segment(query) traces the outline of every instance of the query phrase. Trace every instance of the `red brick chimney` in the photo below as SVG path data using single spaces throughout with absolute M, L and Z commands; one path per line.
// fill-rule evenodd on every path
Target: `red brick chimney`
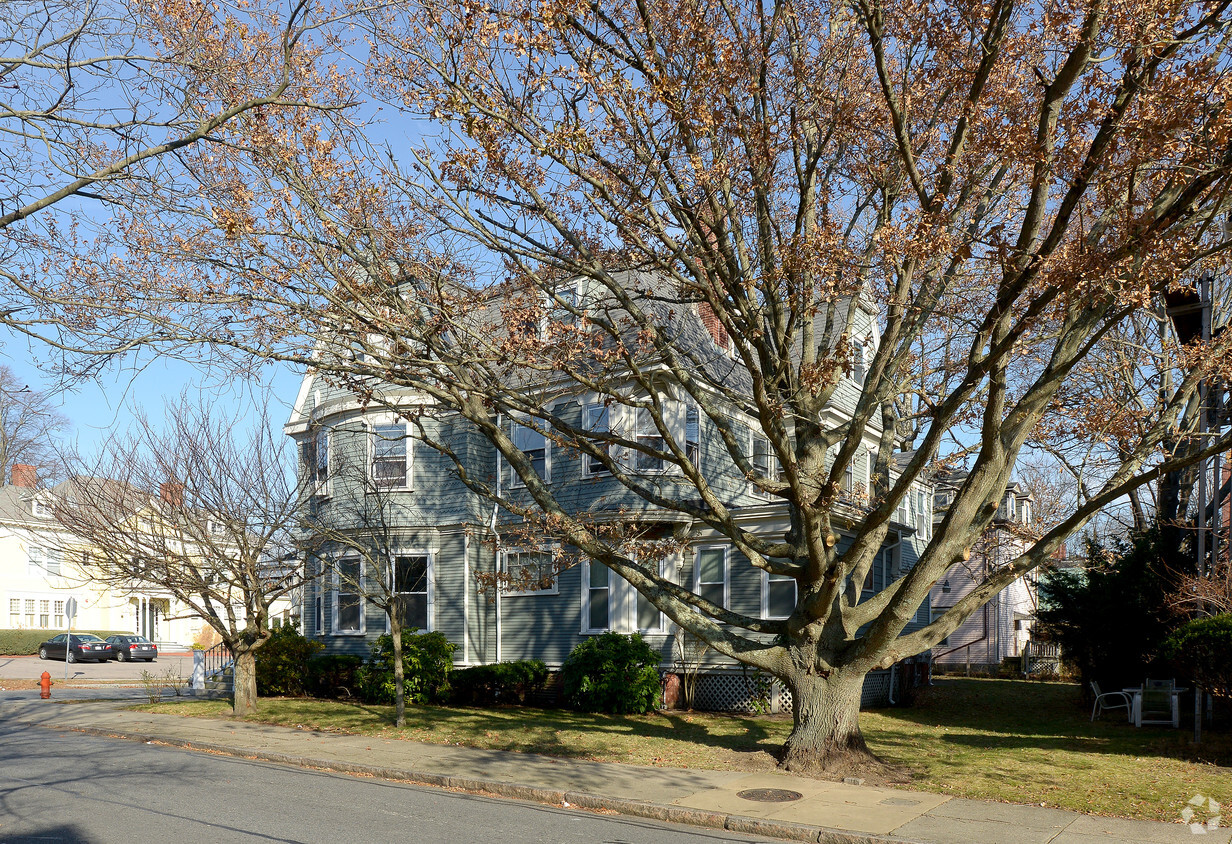
M 708 302 L 700 302 L 698 306 L 699 317 L 707 329 L 717 345 L 726 350 L 730 347 L 730 339 L 726 330 Z
M 11 485 L 16 486 L 23 487 L 32 489 L 37 487 L 38 479 L 38 471 L 36 466 L 25 464 L 14 464 L 11 468 Z
M 173 507 L 182 507 L 184 499 L 184 485 L 180 483 L 172 481 L 168 481 L 160 484 L 160 494 L 163 502 Z

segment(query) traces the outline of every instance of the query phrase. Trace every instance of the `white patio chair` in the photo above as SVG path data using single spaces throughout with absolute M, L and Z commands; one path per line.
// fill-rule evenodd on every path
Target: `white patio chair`
M 1095 696 L 1095 701 L 1092 712 L 1091 721 L 1095 720 L 1106 709 L 1125 709 L 1127 714 L 1127 720 L 1132 720 L 1131 703 L 1130 695 L 1121 691 L 1101 692 L 1098 682 L 1091 680 L 1090 686 Z M 1117 700 L 1118 698 L 1121 702 L 1108 702 Z

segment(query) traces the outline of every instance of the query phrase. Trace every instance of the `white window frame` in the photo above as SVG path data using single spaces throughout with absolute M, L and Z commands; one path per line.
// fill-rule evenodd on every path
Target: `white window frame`
M 28 556 L 28 575 L 40 575 L 63 576 L 64 560 L 62 552 L 56 549 L 46 549 L 40 546 L 30 545 L 27 550 Z M 54 558 L 55 562 L 53 571 L 51 562 Z
M 426 626 L 418 629 L 422 632 L 433 632 L 435 628 L 434 597 L 434 585 L 435 557 L 434 553 L 426 549 L 394 549 L 388 572 L 389 580 L 388 586 L 391 599 L 395 599 L 398 594 L 421 594 L 413 592 L 394 592 L 397 586 L 396 579 L 396 557 L 426 557 L 426 590 L 425 594 L 426 612 Z M 388 612 L 385 612 L 385 632 L 391 632 L 391 625 Z
M 375 488 L 384 491 L 408 491 L 412 489 L 414 451 L 407 423 L 401 420 L 389 421 L 367 420 L 366 427 L 368 451 L 368 477 Z M 391 429 L 398 428 L 401 432 L 400 442 L 403 446 L 403 473 L 400 483 L 385 485 L 376 473 L 378 442 L 395 442 L 377 431 L 379 429 Z
M 654 422 L 652 409 L 637 407 L 634 411 L 633 439 L 641 444 L 643 440 L 652 441 L 647 443 L 648 447 L 654 448 L 662 453 L 667 451 L 666 440 Z M 661 474 L 667 471 L 670 464 L 662 458 L 655 458 L 640 451 L 634 451 L 631 462 L 637 474 Z M 658 465 L 641 465 L 643 460 L 652 462 Z
M 309 432 L 309 438 L 304 441 L 301 448 L 301 463 L 305 466 L 310 482 L 311 494 L 317 498 L 329 498 L 332 490 L 331 453 L 333 442 L 332 430 L 324 427 L 319 427 Z M 322 443 L 324 443 L 324 466 L 321 461 Z M 325 471 L 322 479 L 322 467 Z
M 697 404 L 688 403 L 685 410 L 685 454 L 697 471 L 701 472 L 701 437 L 702 425 L 700 408 Z M 690 439 L 689 418 L 692 414 L 695 418 L 695 429 L 692 433 L 694 439 Z
M 615 574 L 609 567 L 603 566 L 607 573 L 607 626 L 600 628 L 595 628 L 590 625 L 590 610 L 591 590 L 603 587 L 592 587 L 590 580 L 592 561 L 584 558 L 580 567 L 581 617 L 580 621 L 582 634 L 599 634 L 611 631 L 615 628 L 612 623 L 615 612 L 615 591 L 614 582 Z
M 630 583 L 629 588 L 633 592 L 631 628 L 637 632 L 648 634 L 662 634 L 667 632 L 667 622 L 665 613 L 660 609 L 653 607 L 657 612 L 657 625 L 653 627 L 642 627 L 638 610 L 639 601 L 648 600 L 635 588 Z M 659 561 L 659 576 L 666 579 L 670 578 L 671 560 L 664 558 Z
M 55 514 L 42 502 L 36 498 L 32 500 L 32 515 L 36 518 L 51 518 Z
M 721 606 L 725 609 L 729 609 L 730 591 L 730 568 L 731 550 L 730 545 L 716 544 L 694 546 L 693 573 L 693 592 L 702 597 L 701 567 L 700 562 L 702 553 L 708 551 L 719 550 L 723 552 L 722 568 L 723 572 L 723 598 Z M 712 585 L 718 581 L 707 581 L 706 585 Z
M 518 443 L 519 431 L 525 431 L 534 436 L 542 437 L 544 456 L 543 461 L 544 469 L 541 478 L 545 483 L 550 483 L 552 471 L 552 444 L 550 439 L 545 435 L 531 427 L 520 423 L 514 418 L 510 432 L 510 436 L 515 446 L 527 454 L 526 449 Z M 507 468 L 510 479 L 510 488 L 525 488 L 525 482 L 521 477 L 503 457 L 500 457 L 502 468 Z
M 772 574 L 764 569 L 761 572 L 762 587 L 761 592 L 761 617 L 768 620 L 779 620 L 789 618 L 791 613 L 784 615 L 771 615 L 769 595 Z M 782 578 L 786 577 L 786 580 L 792 582 L 794 598 L 792 602 L 793 609 L 799 598 L 798 588 L 799 584 L 795 579 L 785 576 L 777 576 L 781 578 L 773 582 L 783 582 Z
M 501 550 L 501 571 L 509 575 L 509 559 L 511 555 L 536 554 L 547 558 L 547 564 L 554 567 L 553 555 L 555 551 L 551 548 L 530 548 L 514 547 Z M 501 597 L 515 597 L 553 595 L 559 595 L 559 574 L 554 572 L 551 580 L 553 584 L 549 587 L 538 589 L 506 590 L 502 588 Z
M 612 426 L 613 407 L 600 402 L 595 402 L 584 405 L 584 430 L 611 434 Z M 581 461 L 582 467 L 582 477 L 588 478 L 608 476 L 612 474 L 607 467 L 602 465 L 590 455 L 583 453 Z M 595 428 L 597 419 L 593 418 L 595 414 L 602 416 L 606 413 L 606 428 Z M 610 459 L 612 455 L 612 448 L 610 443 L 602 443 L 600 448 L 605 449 Z
M 929 496 L 925 490 L 920 489 L 916 491 L 916 501 L 917 517 L 919 533 L 925 540 L 931 538 L 931 527 L 932 523 Z
M 866 345 L 863 340 L 852 340 L 850 343 L 851 369 L 850 379 L 858 386 L 863 387 L 866 381 L 868 365 Z
M 772 481 L 781 479 L 782 469 L 767 437 L 750 430 L 749 435 L 749 446 L 748 457 L 755 474 Z M 757 463 L 756 449 L 759 442 L 765 444 L 767 463 L 765 472 L 761 471 Z M 749 481 L 750 493 L 765 500 L 773 497 L 770 493 L 758 487 L 753 481 Z
M 938 620 L 943 614 L 951 608 L 947 607 L 934 607 L 930 606 L 929 611 L 929 622 L 930 624 Z M 937 642 L 933 647 L 949 647 L 950 633 Z
M 331 614 L 330 635 L 345 637 L 366 635 L 366 601 L 363 587 L 364 577 L 364 562 L 362 557 L 345 555 L 334 561 L 331 582 Z M 339 610 L 339 594 L 355 594 L 359 605 L 359 620 L 357 629 L 341 629 Z M 344 584 L 340 567 L 344 563 L 354 561 L 358 566 L 358 583 L 351 587 L 345 593 L 339 588 Z

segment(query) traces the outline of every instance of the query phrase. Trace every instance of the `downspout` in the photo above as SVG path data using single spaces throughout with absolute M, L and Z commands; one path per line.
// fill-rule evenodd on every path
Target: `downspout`
M 463 562 L 464 568 L 463 591 L 463 614 L 464 618 L 463 641 L 463 665 L 468 667 L 471 663 L 471 655 L 469 629 L 469 592 L 470 570 L 469 556 L 470 548 L 470 531 L 468 526 L 464 531 L 464 547 Z
M 496 641 L 495 658 L 497 663 L 502 662 L 502 636 L 501 613 L 501 589 L 498 577 L 494 578 L 495 600 L 495 635 Z M 500 538 L 496 528 L 496 523 L 499 505 L 495 504 L 493 510 L 490 525 L 490 529 L 494 538 L 495 546 L 494 565 L 499 569 Z M 493 574 L 499 574 L 497 569 Z M 499 479 L 498 481 L 498 495 L 499 493 Z
M 895 663 L 890 666 L 889 687 L 887 700 L 890 705 L 896 705 L 896 701 L 894 699 L 894 688 L 895 672 L 897 667 L 897 663 Z

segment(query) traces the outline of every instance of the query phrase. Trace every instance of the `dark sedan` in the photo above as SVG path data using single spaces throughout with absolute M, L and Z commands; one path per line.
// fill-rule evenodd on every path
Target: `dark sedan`
M 157 657 L 157 646 L 146 638 L 138 635 L 110 635 L 106 640 L 112 647 L 112 658 L 122 662 L 142 660 L 147 661 L 154 661 Z
M 69 634 L 60 634 L 39 645 L 38 655 L 40 659 L 58 659 L 73 663 L 80 661 L 108 661 L 112 655 L 112 646 L 98 636 L 87 633 L 71 635 L 71 645 L 68 644 Z M 68 647 L 66 658 L 66 646 Z

